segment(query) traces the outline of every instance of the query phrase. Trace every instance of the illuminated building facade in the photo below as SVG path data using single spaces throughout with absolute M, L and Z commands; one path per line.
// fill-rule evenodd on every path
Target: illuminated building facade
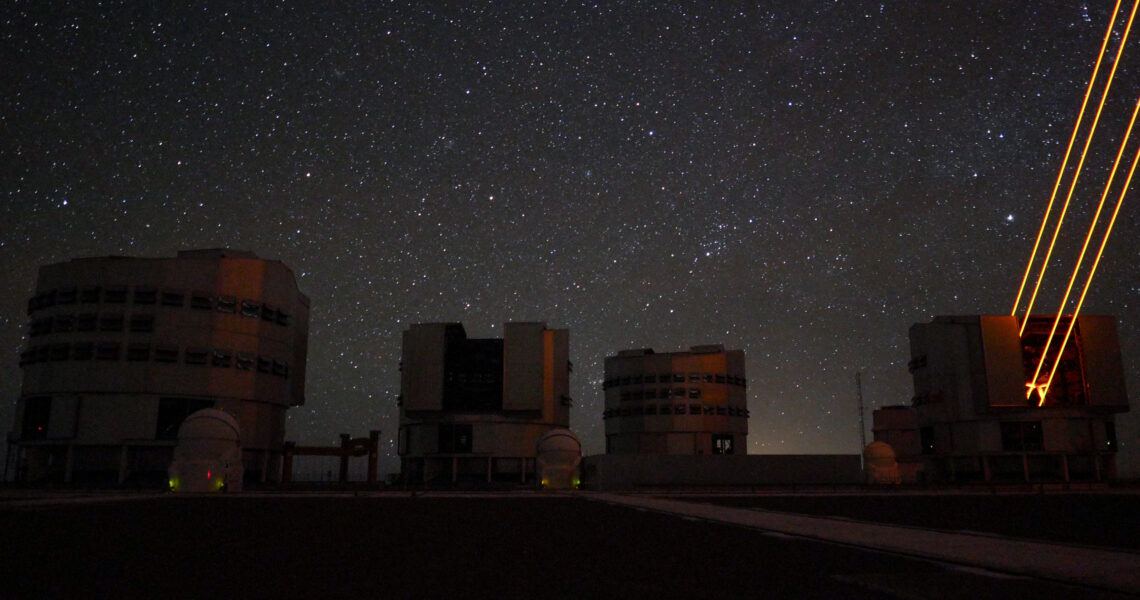
M 693 346 L 688 352 L 657 353 L 650 349 L 625 350 L 605 359 L 605 406 L 604 413 L 607 454 L 666 454 L 671 455 L 746 454 L 748 417 L 744 352 L 739 350 L 726 351 L 722 345 Z
M 943 480 L 1097 480 L 1114 478 L 1117 444 L 1114 415 L 1129 410 L 1115 320 L 1112 316 L 1079 315 L 1072 337 L 1058 359 L 1056 353 L 1069 322 L 1064 316 L 1048 352 L 1045 373 L 1059 360 L 1057 372 L 1043 402 L 1030 385 L 1055 319 L 1051 316 L 1031 316 L 1022 337 L 1016 316 L 939 316 L 929 323 L 914 325 L 910 331 L 912 359 L 909 365 L 914 381 L 913 405 L 919 450 L 928 478 Z M 886 417 L 876 410 L 875 423 Z
M 534 479 L 537 442 L 550 430 L 569 428 L 569 330 L 547 328 L 544 323 L 506 323 L 503 338 L 471 339 L 459 323 L 416 324 L 403 333 L 398 451 L 401 458 L 401 476 L 407 482 L 433 482 L 437 484 L 504 482 L 525 483 Z
M 248 252 L 219 249 L 179 252 L 176 258 L 101 257 L 77 259 L 40 268 L 35 295 L 28 301 L 28 341 L 20 359 L 24 379 L 13 429 L 8 437 L 10 462 L 15 461 L 17 478 L 28 481 L 165 483 L 179 427 L 187 415 L 203 408 L 217 408 L 233 416 L 240 428 L 243 464 L 247 480 L 275 479 L 279 475 L 286 409 L 303 403 L 310 300 L 299 291 L 292 271 L 278 261 L 264 260 Z

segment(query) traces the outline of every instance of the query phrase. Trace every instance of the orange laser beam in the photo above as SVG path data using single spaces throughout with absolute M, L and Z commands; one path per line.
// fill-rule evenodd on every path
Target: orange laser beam
M 1084 242 L 1061 302 L 1057 316 L 1032 380 L 1034 387 L 1040 395 L 1039 407 L 1044 401 L 1044 397 L 1059 362 L 1059 358 L 1054 363 L 1049 379 L 1043 388 L 1035 385 L 1041 373 L 1052 339 L 1076 281 L 1112 186 L 1138 115 L 1140 110 L 1140 99 L 1138 99 L 1102 193 Z M 1064 343 L 1058 351 L 1058 358 L 1064 349 Z M 1070 321 L 1069 333 L 1074 325 Z M 1068 332 L 1064 340 L 1067 344 Z
M 1138 147 L 1127 176 L 1126 181 L 1121 191 L 1112 215 L 1108 223 L 1100 245 L 1095 258 L 1086 279 L 1085 284 L 1058 352 L 1058 360 L 1056 360 L 1045 384 L 1046 393 L 1055 375 L 1060 362 L 1059 357 L 1064 350 L 1070 338 L 1078 316 L 1082 308 L 1094 276 L 1107 244 L 1109 238 L 1140 160 L 1140 147 Z M 1140 98 L 1139 97 L 1131 120 L 1134 124 L 1140 108 Z M 1042 394 L 1038 406 L 1042 406 L 1044 402 L 1044 394 Z M 1128 130 L 1131 131 L 1131 123 Z
M 1122 0 L 1117 0 L 1110 20 L 1091 76 L 1083 98 L 1080 110 L 1075 124 L 1061 165 L 1034 245 L 1014 303 L 1011 315 L 1016 317 L 1018 307 L 1020 303 L 1042 239 L 1065 171 L 1070 157 L 1098 74 L 1100 69 Z
M 1019 335 L 1023 335 L 1028 322 L 1028 315 L 1031 314 L 1060 231 L 1069 207 L 1085 161 L 1108 95 L 1115 77 L 1116 72 L 1138 8 L 1140 8 L 1140 0 L 1135 1 L 1131 12 L 1117 54 L 1103 91 L 1080 157 L 1054 231 L 1049 247 L 1043 260 L 1037 280 L 1026 311 L 1027 318 L 1023 320 Z M 1061 316 L 1059 312 L 1054 325 L 1054 332 Z

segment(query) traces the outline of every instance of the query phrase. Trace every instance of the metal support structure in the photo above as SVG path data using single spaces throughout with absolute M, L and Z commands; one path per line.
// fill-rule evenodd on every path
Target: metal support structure
M 348 483 L 348 461 L 349 457 L 368 456 L 368 471 L 367 480 L 369 484 L 375 484 L 377 479 L 377 465 L 380 430 L 370 430 L 368 438 L 351 438 L 350 434 L 339 434 L 340 440 L 340 445 L 331 447 L 319 446 L 299 446 L 294 442 L 288 441 L 283 444 L 283 457 L 281 483 L 288 484 L 292 482 L 293 468 L 293 457 L 297 455 L 318 456 L 334 456 L 339 457 L 339 483 Z
M 349 456 L 352 450 L 352 442 L 350 434 L 344 433 L 339 435 L 341 444 L 340 445 L 343 452 L 340 455 L 338 479 L 339 483 L 346 483 L 348 480 L 348 462 Z
M 864 450 L 867 446 L 865 430 L 864 401 L 861 380 L 861 372 L 856 372 L 856 379 L 858 406 L 860 439 L 861 439 L 860 453 L 861 467 L 864 459 L 863 456 Z
M 3 475 L 3 479 L 0 479 L 0 482 L 8 482 L 9 466 L 14 459 L 13 450 L 14 445 L 10 435 L 6 440 L 7 446 L 5 458 L 5 462 Z M 14 446 L 18 449 L 20 446 Z
M 378 450 L 380 430 L 370 430 L 369 435 L 369 451 L 368 460 L 367 479 L 368 483 L 375 483 L 377 479 L 377 470 Z
M 288 441 L 284 442 L 283 453 L 283 465 L 281 481 L 282 484 L 287 485 L 292 482 L 293 464 L 293 458 L 296 446 L 295 442 Z

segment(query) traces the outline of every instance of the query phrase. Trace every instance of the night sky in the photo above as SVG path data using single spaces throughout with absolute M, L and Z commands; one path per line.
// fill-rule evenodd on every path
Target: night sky
M 9 430 L 20 382 L 18 354 L 27 340 L 25 307 L 39 266 L 84 255 L 173 256 L 180 248 L 244 248 L 290 265 L 312 304 L 307 403 L 289 411 L 287 437 L 303 443 L 334 444 L 338 432 L 384 431 L 384 470 L 394 471 L 400 332 L 415 322 L 461 321 L 473 337 L 498 337 L 503 321 L 537 320 L 571 331 L 573 427 L 590 454 L 603 451 L 603 357 L 634 346 L 666 351 L 715 342 L 746 351 L 749 381 L 750 453 L 858 452 L 855 374 L 861 371 L 869 408 L 910 400 L 908 327 L 941 314 L 1007 314 L 1011 307 L 1109 18 L 1111 2 L 991 2 L 778 2 L 675 5 L 655 2 L 580 4 L 498 2 L 322 4 L 256 2 L 187 8 L 158 3 L 7 2 L 0 12 L 3 100 L 0 112 L 0 265 L 9 289 L 0 298 L 0 425 Z M 1126 203 L 1084 312 L 1117 314 L 1125 357 L 1140 354 L 1140 269 L 1136 202 Z M 1130 39 L 1066 232 L 1079 244 L 1140 83 L 1139 31 Z M 1055 311 L 1066 272 L 1057 268 L 1045 311 Z M 1125 358 L 1130 393 L 1140 392 L 1140 364 Z M 1126 451 L 1136 444 L 1135 429 L 1119 426 Z

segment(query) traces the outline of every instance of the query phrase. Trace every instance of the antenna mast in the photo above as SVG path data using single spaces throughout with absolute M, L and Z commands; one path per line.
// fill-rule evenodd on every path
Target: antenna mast
M 861 446 L 860 447 L 860 455 L 862 456 L 863 450 L 866 446 L 864 407 L 861 379 L 861 372 L 856 372 L 856 380 L 859 418 Z

